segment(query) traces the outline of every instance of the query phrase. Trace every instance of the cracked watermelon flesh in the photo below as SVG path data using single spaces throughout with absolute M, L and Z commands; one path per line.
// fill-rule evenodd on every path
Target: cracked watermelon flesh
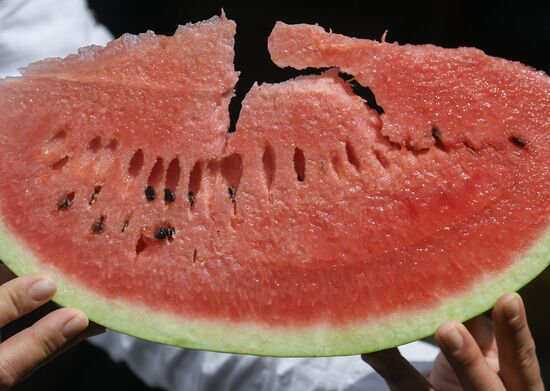
M 104 47 L 89 47 L 65 59 L 50 59 L 28 66 L 22 77 L 0 81 L 0 258 L 18 274 L 37 272 L 52 276 L 60 286 L 55 301 L 84 310 L 92 319 L 108 327 L 154 341 L 199 349 L 281 356 L 335 355 L 367 352 L 401 344 L 432 333 L 439 323 L 452 318 L 462 321 L 490 307 L 502 292 L 522 286 L 547 266 L 550 258 L 550 78 L 519 63 L 490 57 L 475 48 L 444 49 L 429 45 L 413 46 L 354 39 L 326 32 L 318 26 L 277 24 L 268 43 L 275 64 L 296 67 L 337 67 L 371 89 L 384 112 L 381 116 L 356 95 L 335 69 L 281 83 L 254 85 L 243 102 L 235 134 L 228 135 L 228 106 L 238 76 L 232 65 L 235 23 L 223 17 L 180 27 L 173 37 L 126 35 Z

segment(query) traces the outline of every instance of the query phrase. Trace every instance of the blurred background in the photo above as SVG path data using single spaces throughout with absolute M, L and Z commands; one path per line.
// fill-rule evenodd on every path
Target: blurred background
M 296 76 L 299 72 L 279 69 L 270 62 L 266 41 L 275 21 L 280 20 L 290 23 L 317 23 L 336 32 L 351 36 L 378 39 L 388 30 L 386 41 L 405 43 L 432 43 L 443 47 L 474 46 L 491 55 L 516 60 L 548 73 L 550 69 L 550 1 L 505 1 L 493 2 L 446 0 L 418 1 L 352 1 L 324 2 L 274 1 L 270 2 L 252 1 L 200 1 L 166 0 L 144 1 L 120 0 L 87 0 L 97 19 L 117 37 L 126 32 L 137 33 L 152 30 L 159 34 L 172 34 L 178 25 L 201 20 L 220 14 L 222 6 L 229 18 L 237 21 L 236 52 L 235 67 L 241 74 L 237 87 L 237 95 L 231 105 L 231 116 L 234 124 L 240 108 L 240 102 L 255 81 L 277 82 Z M 151 390 L 138 380 L 124 365 L 112 363 L 105 353 L 87 343 L 83 343 L 40 369 L 30 378 L 13 390 Z M 550 269 L 522 290 L 543 368 L 546 384 L 550 384 Z M 32 322 L 54 305 L 32 314 L 2 330 L 4 338 Z M 30 25 L 28 34 L 33 34 Z

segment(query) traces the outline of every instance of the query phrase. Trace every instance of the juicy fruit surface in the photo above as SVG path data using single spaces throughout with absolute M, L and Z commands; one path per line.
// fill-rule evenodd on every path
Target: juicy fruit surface
M 93 48 L 64 60 L 50 60 L 29 67 L 24 77 L 0 83 L 1 167 L 0 207 L 3 221 L 42 261 L 104 296 L 149 305 L 152 310 L 222 322 L 252 322 L 266 327 L 289 326 L 368 324 L 386 315 L 429 308 L 508 268 L 539 239 L 548 224 L 550 188 L 550 83 L 548 77 L 521 65 L 493 58 L 473 49 L 446 50 L 430 46 L 413 47 L 356 40 L 324 32 L 319 27 L 276 25 L 269 47 L 276 64 L 298 68 L 336 66 L 371 87 L 385 113 L 380 117 L 335 72 L 253 87 L 245 99 L 235 134 L 227 137 L 229 102 L 237 76 L 232 67 L 234 22 L 216 18 L 208 22 L 183 27 L 170 39 L 149 35 L 123 38 L 104 48 Z

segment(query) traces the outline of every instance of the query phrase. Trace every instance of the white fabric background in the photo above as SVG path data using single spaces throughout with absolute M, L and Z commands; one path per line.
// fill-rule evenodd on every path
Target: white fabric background
M 292 359 L 248 356 L 188 350 L 151 343 L 108 330 L 108 333 L 90 339 L 93 344 L 107 351 L 114 360 L 126 362 L 129 366 L 145 383 L 172 391 L 191 390 L 196 391 L 257 390 L 261 391 L 288 390 L 308 391 L 312 390 L 388 390 L 381 378 L 357 356 L 345 357 Z M 0 77 L 19 75 L 17 69 L 25 66 L 29 63 L 47 57 L 64 56 L 77 51 L 79 47 L 91 44 L 104 44 L 113 37 L 102 25 L 97 25 L 86 7 L 85 0 L 0 0 Z M 419 370 L 428 371 L 438 351 L 435 347 L 421 342 L 416 342 L 400 348 L 404 354 Z
M 341 391 L 388 390 L 382 379 L 357 356 L 310 358 L 281 358 L 261 357 L 186 350 L 151 343 L 128 336 L 111 332 L 92 339 L 92 343 L 107 350 L 115 361 L 125 361 L 134 372 L 149 385 L 163 388 L 172 391 L 231 391 L 235 390 L 252 391 Z M 438 352 L 437 348 L 422 342 L 415 342 L 401 347 L 401 352 L 417 368 L 424 373 L 429 370 Z
M 85 0 L 0 0 L 0 77 L 8 75 L 15 76 L 19 75 L 18 68 L 24 67 L 30 63 L 48 57 L 63 57 L 75 51 L 80 47 L 93 43 L 104 44 L 113 38 L 105 27 L 97 24 L 87 9 Z

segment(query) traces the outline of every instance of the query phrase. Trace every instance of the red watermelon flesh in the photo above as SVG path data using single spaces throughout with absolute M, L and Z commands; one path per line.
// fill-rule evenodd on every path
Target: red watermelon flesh
M 334 70 L 277 84 L 255 85 L 244 100 L 235 135 L 227 136 L 229 103 L 237 75 L 232 67 L 234 23 L 224 17 L 180 28 L 174 37 L 125 36 L 103 48 L 84 48 L 78 55 L 31 65 L 22 77 L 0 83 L 0 180 L 0 257 L 18 273 L 37 271 L 51 275 L 60 284 L 59 303 L 80 307 L 101 324 L 145 338 L 186 347 L 271 355 L 325 355 L 358 353 L 396 345 L 431 333 L 440 322 L 452 318 L 463 320 L 486 309 L 505 290 L 518 288 L 548 265 L 550 250 L 549 220 L 550 78 L 520 64 L 490 57 L 475 49 L 453 49 L 380 43 L 329 34 L 317 26 L 277 24 L 268 43 L 275 63 L 298 68 L 336 66 L 372 89 L 385 114 L 376 114 Z

